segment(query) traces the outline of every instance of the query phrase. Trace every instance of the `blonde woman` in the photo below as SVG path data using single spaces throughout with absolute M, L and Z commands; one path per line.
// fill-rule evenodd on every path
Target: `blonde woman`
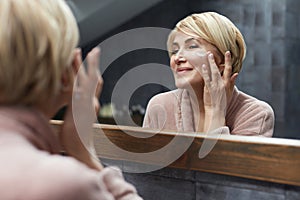
M 178 22 L 176 26 L 169 36 L 167 44 L 170 57 L 170 64 L 174 77 L 177 90 L 156 95 L 149 102 L 144 120 L 143 126 L 158 129 L 185 131 L 207 132 L 218 129 L 224 134 L 260 136 L 270 137 L 273 135 L 274 121 L 274 114 L 272 108 L 265 102 L 259 100 L 238 90 L 235 85 L 235 81 L 241 69 L 246 53 L 246 46 L 242 34 L 234 24 L 226 17 L 214 12 L 207 12 L 191 15 Z
M 57 139 L 48 123 L 49 119 L 64 105 L 71 105 L 73 88 L 76 98 L 72 104 L 78 109 L 89 109 L 94 112 L 93 100 L 96 87 L 101 91 L 102 79 L 98 70 L 99 49 L 95 49 L 87 55 L 88 65 L 87 73 L 81 65 L 81 55 L 80 50 L 76 50 L 79 34 L 75 19 L 67 5 L 63 0 L 5 0 L 0 2 L 0 138 L 0 199 L 28 199 L 33 200 L 44 199 L 67 200 L 118 199 L 141 199 L 137 194 L 135 188 L 124 180 L 120 171 L 115 168 L 103 168 L 100 162 L 94 153 L 94 148 L 89 135 L 82 136 L 89 142 L 83 145 L 76 130 L 73 118 L 72 109 L 68 109 L 65 115 L 64 124 Z M 78 123 L 85 123 L 80 127 L 87 127 L 87 132 L 94 120 L 85 116 Z M 69 156 L 62 156 L 58 154 L 63 146 Z

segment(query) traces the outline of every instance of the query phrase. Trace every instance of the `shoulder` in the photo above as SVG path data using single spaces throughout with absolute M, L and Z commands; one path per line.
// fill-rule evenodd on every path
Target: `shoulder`
M 146 111 L 146 116 L 148 116 L 151 112 L 152 114 L 150 115 L 162 116 L 166 115 L 169 116 L 173 114 L 171 113 L 174 113 L 176 107 L 180 101 L 182 90 L 177 90 L 179 89 L 175 90 L 174 90 L 158 94 L 152 97 L 148 103 Z
M 60 182 L 53 184 L 54 189 L 58 194 L 62 194 L 63 199 L 81 200 L 83 199 L 87 200 L 91 199 L 126 199 L 139 200 L 141 199 L 138 195 L 136 190 L 134 186 L 127 182 L 126 182 L 120 169 L 116 167 L 107 167 L 103 169 L 99 172 L 95 170 L 89 168 L 83 164 L 72 158 L 67 158 L 60 156 L 56 156 L 56 157 L 51 165 L 55 168 L 57 168 L 52 165 L 56 165 L 55 163 L 59 161 L 61 169 L 57 171 L 53 170 L 53 173 L 61 179 Z M 62 196 L 58 196 L 57 198 L 50 198 L 53 199 L 58 199 Z M 49 187 L 49 183 L 47 183 L 47 188 Z M 45 180 L 51 180 L 49 176 L 49 178 Z M 56 185 L 60 185 L 59 189 Z
M 58 155 L 48 155 L 43 158 L 36 163 L 35 169 L 36 179 L 31 182 L 33 190 L 32 191 L 35 195 L 36 191 L 40 191 L 51 196 L 51 199 L 70 199 L 74 200 L 85 199 L 93 199 L 97 197 L 104 197 L 108 195 L 104 184 L 102 184 L 98 172 L 90 169 L 86 166 L 75 159 Z
M 106 189 L 105 185 L 101 184 L 98 172 L 90 169 L 75 159 L 58 155 L 52 155 L 45 151 L 41 151 L 37 149 L 23 137 L 19 135 L 11 135 L 2 141 L 0 159 L 3 163 L 0 167 L 0 174 L 1 178 L 0 183 L 0 199 L 19 199 L 18 197 L 22 197 L 21 199 L 29 199 L 33 200 L 38 199 L 49 199 L 66 200 L 70 199 L 75 200 L 88 199 L 96 199 L 95 196 L 101 197 L 107 195 Z
M 108 192 L 101 176 L 101 172 L 98 172 L 89 168 L 72 157 L 68 157 L 59 155 L 52 155 L 47 152 L 38 150 L 25 144 L 19 147 L 14 146 L 10 149 L 10 153 L 13 158 L 5 162 L 5 166 L 1 166 L 1 173 L 6 174 L 0 181 L 0 185 L 5 185 L 15 189 L 3 191 L 0 188 L 0 198 L 8 199 L 22 196 L 22 199 L 28 199 L 35 200 L 39 199 L 74 200 L 79 200 L 84 199 L 89 200 L 103 197 L 103 199 L 112 199 L 110 193 Z M 22 148 L 24 153 L 21 155 Z
M 38 149 L 22 136 L 12 133 L 1 132 L 0 137 L 0 151 L 1 149 L 0 159 L 2 163 L 0 166 L 0 199 L 29 199 L 33 200 L 42 199 L 71 200 L 114 199 L 114 197 L 127 197 L 133 199 L 139 199 L 134 187 L 125 181 L 120 170 L 113 168 L 105 168 L 100 172 L 91 169 L 82 163 L 72 157 L 51 154 L 46 151 L 42 151 Z
M 178 95 L 179 90 L 171 90 L 171 91 L 160 93 L 152 97 L 149 102 L 153 102 L 156 103 L 154 102 L 169 101 L 171 99 L 176 99 L 176 98 Z
M 266 102 L 258 99 L 252 96 L 241 91 L 236 87 L 235 86 L 233 93 L 233 95 L 228 107 L 228 113 L 229 115 L 233 114 L 242 113 L 247 113 L 252 112 L 257 114 L 262 113 L 270 115 L 274 115 L 274 113 L 272 107 Z
M 154 128 L 160 129 L 161 128 L 165 128 L 169 126 L 173 127 L 175 123 L 176 125 L 174 114 L 176 110 L 176 108 L 180 94 L 180 90 L 174 90 L 170 91 L 158 94 L 152 97 L 148 103 L 143 123 L 143 127 Z
M 274 115 L 274 112 L 272 107 L 266 102 L 258 99 L 241 91 L 238 91 L 237 97 L 236 100 L 236 105 L 239 105 L 240 109 L 244 110 L 248 112 L 251 111 L 255 111 L 258 113 L 256 114 L 261 113 L 267 115 Z
M 175 89 L 177 90 L 167 91 L 169 92 L 160 93 L 156 95 L 151 98 L 148 104 L 168 104 L 173 101 L 176 101 L 177 97 L 178 98 L 180 91 L 181 90 Z
M 275 119 L 274 111 L 270 105 L 266 102 L 258 99 L 243 92 L 239 91 L 235 87 L 234 94 L 232 100 L 229 105 L 226 117 L 227 122 L 231 130 L 231 134 L 246 135 L 261 135 L 269 137 L 272 136 L 274 127 Z

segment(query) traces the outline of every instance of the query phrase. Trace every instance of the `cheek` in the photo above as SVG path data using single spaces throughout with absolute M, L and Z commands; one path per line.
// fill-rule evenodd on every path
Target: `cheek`
M 176 64 L 174 58 L 171 57 L 170 60 L 170 66 L 173 71 L 175 70 Z
M 189 63 L 196 67 L 200 67 L 204 64 L 207 64 L 205 65 L 209 66 L 208 63 L 208 59 L 206 54 L 195 54 L 197 55 L 190 56 L 187 58 Z

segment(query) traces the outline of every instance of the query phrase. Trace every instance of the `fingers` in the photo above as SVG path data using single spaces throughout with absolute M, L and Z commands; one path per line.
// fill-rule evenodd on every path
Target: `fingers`
M 100 110 L 100 105 L 99 101 L 97 97 L 94 97 L 93 100 L 93 106 L 94 104 L 96 114 L 98 114 Z
M 238 73 L 235 73 L 231 76 L 230 81 L 233 86 L 235 85 L 235 82 L 238 76 Z
M 97 83 L 95 96 L 98 98 L 99 98 L 102 91 L 103 83 L 103 81 L 102 76 L 100 76 Z
M 204 80 L 206 86 L 209 87 L 210 87 L 211 79 L 209 74 L 208 67 L 206 64 L 203 64 L 202 67 L 202 76 Z
M 77 82 L 85 78 L 85 71 L 82 60 L 81 50 L 80 50 L 76 60 L 77 60 L 76 62 L 78 63 L 77 76 Z
M 202 65 L 202 76 L 205 82 L 205 84 L 209 89 L 210 87 L 212 82 L 218 81 L 221 77 L 219 70 L 215 62 L 213 54 L 210 52 L 207 53 L 209 67 L 205 64 Z
M 231 55 L 230 51 L 226 51 L 225 54 L 225 67 L 223 76 L 225 83 L 229 83 L 230 84 L 230 88 L 233 88 L 235 84 L 235 82 L 238 76 L 238 73 L 236 73 L 232 74 L 232 64 Z
M 100 48 L 96 47 L 98 48 L 94 48 L 88 55 L 87 58 L 88 68 L 88 72 L 87 70 L 88 77 L 90 77 L 92 81 L 93 87 L 95 90 L 95 97 L 99 97 L 101 93 L 103 84 L 103 80 L 101 75 L 100 73 L 99 66 Z
M 99 62 L 100 52 L 100 48 L 97 47 L 93 49 L 87 56 L 88 70 L 87 69 L 88 76 L 92 76 L 100 74 L 99 73 Z
M 75 62 L 75 69 L 79 72 L 77 73 L 78 77 L 78 80 L 79 82 L 85 80 L 87 75 L 90 79 L 91 78 L 93 77 L 98 79 L 99 73 L 100 75 L 99 68 L 99 62 L 100 50 L 99 48 L 95 48 L 90 52 L 88 53 L 87 58 L 87 62 L 88 66 L 87 73 L 84 66 L 82 62 L 81 50 L 75 50 L 76 58 L 74 64 Z
M 76 48 L 74 51 L 74 57 L 72 63 L 72 67 L 75 73 L 75 75 L 78 71 L 80 67 L 81 63 L 81 50 L 80 48 Z
M 209 53 L 208 56 L 209 63 L 211 72 L 211 80 L 214 81 L 218 81 L 221 77 L 219 70 L 219 69 L 216 64 L 215 62 L 214 55 L 211 53 Z
M 223 76 L 225 80 L 229 80 L 231 79 L 232 71 L 232 66 L 231 55 L 230 51 L 226 51 L 225 54 L 225 67 Z

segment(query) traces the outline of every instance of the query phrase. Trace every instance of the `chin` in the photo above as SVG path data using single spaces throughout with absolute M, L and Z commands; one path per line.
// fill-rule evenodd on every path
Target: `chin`
M 188 89 L 188 90 L 201 87 L 204 87 L 204 80 L 202 78 L 192 79 L 194 78 L 190 79 L 188 79 L 184 78 L 186 79 L 178 78 L 180 79 L 175 79 L 175 86 L 179 89 Z
M 175 80 L 175 86 L 180 89 L 186 89 L 191 88 L 191 84 L 190 81 L 184 80 L 180 79 L 182 80 Z

